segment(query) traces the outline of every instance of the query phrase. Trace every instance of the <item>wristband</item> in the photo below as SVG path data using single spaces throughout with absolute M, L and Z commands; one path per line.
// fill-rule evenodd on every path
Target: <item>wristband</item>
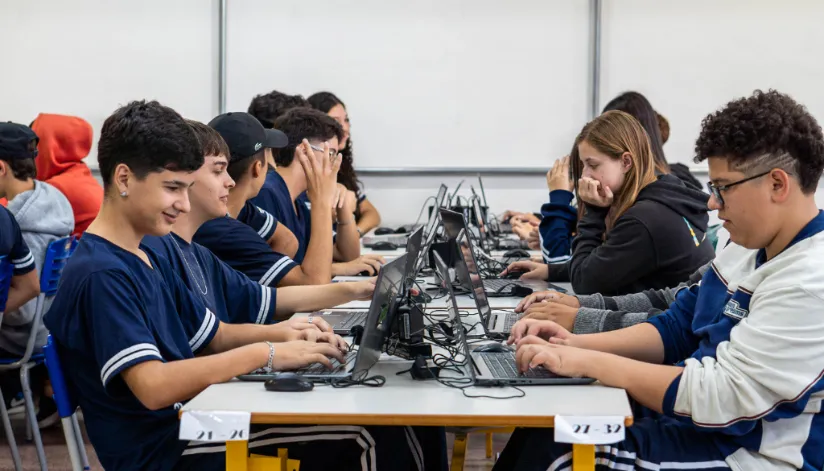
M 355 222 L 355 218 L 353 217 L 347 222 L 336 221 L 338 226 L 343 226 L 351 224 Z
M 266 343 L 269 347 L 269 352 L 267 364 L 266 368 L 270 372 L 274 371 L 273 364 L 273 362 L 275 354 L 275 348 L 273 343 L 268 341 L 263 342 Z

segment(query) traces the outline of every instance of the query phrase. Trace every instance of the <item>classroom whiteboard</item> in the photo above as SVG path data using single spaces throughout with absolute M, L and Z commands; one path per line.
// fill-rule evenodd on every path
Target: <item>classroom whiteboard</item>
M 671 135 L 665 150 L 669 162 L 683 162 L 695 168 L 705 168 L 705 164 L 693 164 L 694 146 L 703 118 L 733 99 L 751 94 L 753 90 L 774 88 L 788 94 L 807 106 L 820 123 L 824 123 L 824 62 L 821 58 L 824 47 L 824 2 L 817 0 L 696 0 L 675 2 L 655 0 L 603 1 L 601 107 L 622 91 L 635 90 L 646 95 L 657 110 L 670 121 Z
M 569 152 L 573 139 L 588 118 L 589 76 L 589 2 L 585 0 L 421 0 L 402 2 L 379 0 L 308 0 L 293 2 L 249 0 L 229 2 L 227 56 L 227 110 L 246 110 L 253 96 L 273 90 L 307 96 L 322 89 L 334 92 L 346 103 L 351 118 L 357 168 L 417 167 L 519 167 L 548 168 L 555 159 Z
M 0 119 L 28 124 L 41 112 L 76 115 L 90 121 L 95 131 L 95 147 L 86 162 L 96 169 L 96 144 L 103 121 L 118 107 L 135 99 L 156 99 L 187 117 L 207 121 L 217 113 L 217 58 L 217 11 L 215 2 L 198 0 L 150 0 L 113 2 L 104 0 L 27 0 L 23 1 L 0 1 L 0 42 L 3 46 L 0 76 Z

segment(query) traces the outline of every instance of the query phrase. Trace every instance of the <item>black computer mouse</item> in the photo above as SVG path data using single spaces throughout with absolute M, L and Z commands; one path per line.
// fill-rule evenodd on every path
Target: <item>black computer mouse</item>
M 387 241 L 379 241 L 374 243 L 371 247 L 372 250 L 383 251 L 389 251 L 398 249 L 397 245 Z
M 522 276 L 524 272 L 516 271 L 509 271 L 501 277 L 501 279 L 512 280 L 518 280 Z
M 530 258 L 530 253 L 523 249 L 511 249 L 513 250 L 506 251 L 503 255 L 504 258 L 511 258 L 515 257 L 524 258 Z
M 510 352 L 514 351 L 512 348 L 504 344 L 496 342 L 492 342 L 479 346 L 472 351 L 481 353 L 485 352 L 498 353 Z
M 296 374 L 286 372 L 288 373 L 279 373 L 275 378 L 268 380 L 264 383 L 265 389 L 268 391 L 285 392 L 300 392 L 311 391 L 314 387 L 314 383 Z
M 385 227 L 380 227 L 376 229 L 375 230 L 374 234 L 377 235 L 383 235 L 394 234 L 395 230 L 391 228 Z

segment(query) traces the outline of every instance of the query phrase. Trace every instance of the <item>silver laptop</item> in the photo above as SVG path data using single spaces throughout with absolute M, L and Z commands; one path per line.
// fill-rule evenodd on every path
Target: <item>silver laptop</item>
M 470 352 L 463 323 L 458 322 L 457 329 L 459 337 L 458 341 L 462 344 L 464 354 L 468 360 L 466 366 L 469 371 L 475 385 L 482 386 L 533 385 L 586 384 L 593 382 L 592 378 L 572 378 L 559 376 L 539 366 L 520 374 L 517 369 L 514 349 L 502 352 Z M 450 320 L 459 319 L 459 315 L 453 289 L 451 283 L 446 283 L 447 295 L 446 305 Z M 448 268 L 437 253 L 434 255 L 437 273 L 441 279 L 448 279 Z
M 364 309 L 352 309 L 350 310 L 326 310 L 313 313 L 321 316 L 331 325 L 334 332 L 340 335 L 346 335 L 350 334 L 352 328 L 356 326 L 363 326 L 368 314 L 368 310 Z M 410 277 L 414 270 L 415 263 L 421 248 L 423 233 L 423 228 L 419 228 L 410 235 L 406 247 L 407 253 L 403 256 L 406 261 L 404 268 L 404 280 Z M 407 287 L 409 282 L 405 281 Z
M 402 255 L 384 266 L 379 272 L 371 305 L 365 319 L 364 328 L 359 347 L 355 350 L 348 352 L 343 363 L 335 359 L 331 360 L 333 368 L 329 369 L 323 364 L 315 364 L 296 370 L 292 372 L 311 380 L 319 382 L 351 378 L 360 379 L 378 360 L 385 340 L 391 329 L 392 315 L 398 295 L 403 287 L 407 260 L 406 255 Z M 270 373 L 254 373 L 238 376 L 240 380 L 263 381 L 277 377 L 279 371 Z
M 499 310 L 493 311 L 490 307 L 487 296 L 485 286 L 478 272 L 474 256 L 468 244 L 469 239 L 466 231 L 462 229 L 456 239 L 457 248 L 460 253 L 455 256 L 455 267 L 456 275 L 463 288 L 468 291 L 474 299 L 481 318 L 481 324 L 488 336 L 499 338 L 508 336 L 512 326 L 523 316 L 511 310 Z

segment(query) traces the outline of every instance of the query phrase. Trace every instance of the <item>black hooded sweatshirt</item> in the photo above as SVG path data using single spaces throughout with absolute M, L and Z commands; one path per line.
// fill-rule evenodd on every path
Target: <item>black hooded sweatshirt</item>
M 710 240 L 705 237 L 708 224 L 707 204 L 709 196 L 704 192 L 688 187 L 674 175 L 663 175 L 641 190 L 635 202 L 616 222 L 604 241 L 603 235 L 606 229 L 605 219 L 609 208 L 587 206 L 585 215 L 578 224 L 578 234 L 573 243 L 573 254 L 569 266 L 570 281 L 576 294 L 600 293 L 606 296 L 629 294 L 651 289 L 660 289 L 677 286 L 703 265 L 713 259 L 715 254 Z

